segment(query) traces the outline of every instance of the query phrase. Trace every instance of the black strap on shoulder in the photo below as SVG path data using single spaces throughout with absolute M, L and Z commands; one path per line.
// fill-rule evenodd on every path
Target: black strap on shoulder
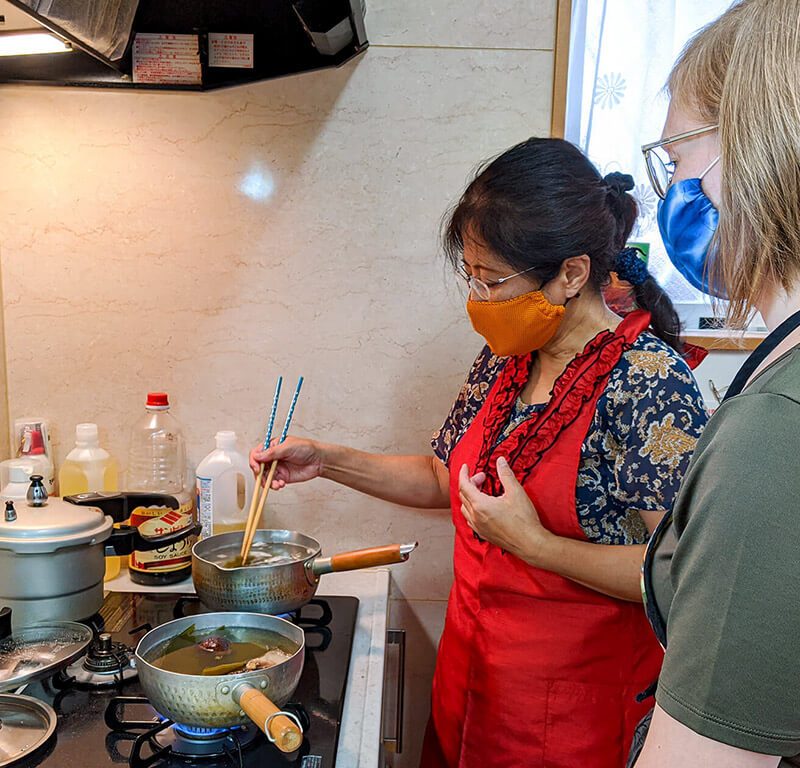
M 655 695 L 657 689 L 658 683 L 658 677 L 644 690 L 636 695 L 635 699 L 637 703 L 641 703 L 651 697 Z
M 797 328 L 800 327 L 800 310 L 791 315 L 769 334 L 749 356 L 733 380 L 722 402 L 741 393 L 754 372 L 777 346 Z

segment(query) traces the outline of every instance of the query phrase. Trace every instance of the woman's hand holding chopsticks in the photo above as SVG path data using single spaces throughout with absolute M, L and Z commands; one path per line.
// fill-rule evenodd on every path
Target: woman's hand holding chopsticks
M 273 459 L 267 472 L 265 464 L 260 464 L 257 475 L 257 483 L 251 501 L 241 546 L 240 555 L 242 565 L 246 565 L 255 533 L 277 470 L 278 460 Z M 277 380 L 265 438 L 262 447 L 265 449 L 272 444 L 272 435 L 278 407 L 283 377 L 279 376 Z M 277 441 L 279 445 L 284 442 L 287 436 L 304 379 L 301 375 L 297 383 L 280 437 Z
M 277 439 L 273 439 L 269 448 L 265 450 L 261 447 L 253 449 L 250 454 L 250 465 L 254 473 L 258 474 L 262 465 L 270 466 L 273 461 L 278 462 L 271 486 L 273 490 L 279 490 L 288 484 L 307 481 L 321 476 L 323 469 L 323 446 L 315 441 L 291 437 L 287 437 L 282 444 Z M 265 472 L 262 480 L 266 480 Z

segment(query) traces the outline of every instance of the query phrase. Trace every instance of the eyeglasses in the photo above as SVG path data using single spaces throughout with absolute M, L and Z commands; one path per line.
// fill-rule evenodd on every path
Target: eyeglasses
M 707 133 L 717 129 L 719 125 L 711 125 L 665 138 L 642 146 L 648 178 L 655 192 L 661 199 L 665 199 L 669 187 L 672 182 L 675 171 L 675 162 L 670 160 L 664 146 Z M 719 161 L 718 157 L 702 174 L 701 178 Z
M 483 301 L 488 301 L 491 297 L 491 289 L 502 284 L 515 277 L 522 275 L 535 269 L 535 267 L 531 267 L 513 274 L 494 281 L 487 282 L 471 275 L 466 270 L 465 265 L 460 265 L 456 271 L 467 283 L 470 293 L 476 298 Z

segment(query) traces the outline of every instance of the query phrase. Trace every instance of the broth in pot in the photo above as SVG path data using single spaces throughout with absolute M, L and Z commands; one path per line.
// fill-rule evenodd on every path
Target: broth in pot
M 264 566 L 283 565 L 298 561 L 304 561 L 315 554 L 315 550 L 297 543 L 289 542 L 255 542 L 251 547 L 245 566 Z M 210 560 L 221 565 L 225 568 L 237 568 L 243 565 L 240 556 L 228 550 L 222 550 L 213 555 Z
M 247 672 L 259 669 L 268 669 L 289 660 L 300 648 L 284 637 L 268 630 L 242 627 L 207 629 L 197 632 L 193 624 L 183 632 L 153 648 L 147 655 L 147 661 L 157 668 L 171 672 L 189 675 L 227 675 Z

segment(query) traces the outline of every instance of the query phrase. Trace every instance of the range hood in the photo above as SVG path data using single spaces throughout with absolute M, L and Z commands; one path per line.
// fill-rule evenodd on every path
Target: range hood
M 368 44 L 364 22 L 364 0 L 145 0 L 0 0 L 0 83 L 191 90 L 207 90 L 341 65 L 365 50 Z M 11 48 L 11 55 L 3 55 L 3 43 L 13 36 L 36 31 L 41 35 L 51 34 L 62 51 L 50 53 L 20 53 Z

